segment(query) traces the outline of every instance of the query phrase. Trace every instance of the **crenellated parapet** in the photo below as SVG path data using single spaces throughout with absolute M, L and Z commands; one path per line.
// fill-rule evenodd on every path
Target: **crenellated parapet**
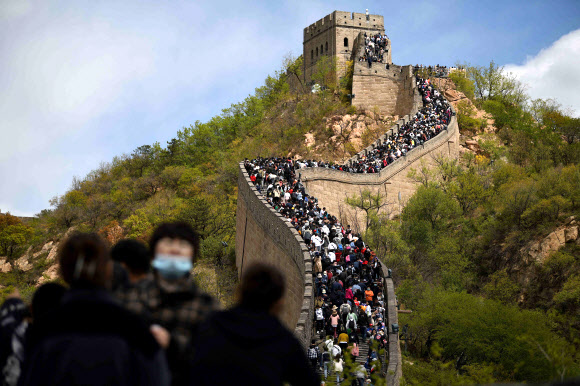
M 258 192 L 241 162 L 239 166 L 238 183 L 238 195 L 236 219 L 236 264 L 239 276 L 243 274 L 245 267 L 254 262 L 264 262 L 276 267 L 283 273 L 286 279 L 286 292 L 284 296 L 284 309 L 281 319 L 288 328 L 294 331 L 305 347 L 309 345 L 312 334 L 312 327 L 314 302 L 311 258 L 307 248 L 299 234 L 283 216 L 275 211 L 267 202 L 263 195 Z

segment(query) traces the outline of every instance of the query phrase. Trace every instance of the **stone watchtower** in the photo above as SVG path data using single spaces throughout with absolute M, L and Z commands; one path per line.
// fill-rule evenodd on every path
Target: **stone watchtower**
M 317 62 L 323 55 L 336 57 L 338 79 L 345 75 L 346 61 L 354 59 L 355 40 L 361 32 L 368 35 L 380 33 L 384 35 L 384 18 L 380 15 L 371 15 L 367 13 L 355 13 L 339 11 L 334 12 L 317 21 L 304 29 L 303 46 L 303 73 L 306 86 L 311 84 L 311 77 Z M 384 57 L 386 63 L 392 63 L 390 40 L 388 43 Z

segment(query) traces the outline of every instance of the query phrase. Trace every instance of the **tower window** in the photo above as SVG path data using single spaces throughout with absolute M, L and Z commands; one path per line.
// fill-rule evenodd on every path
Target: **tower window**
M 311 50 L 311 59 L 315 58 L 314 57 L 314 52 L 315 51 Z
M 318 56 L 318 47 L 316 47 L 316 56 Z
M 345 37 L 344 40 L 344 47 L 348 47 L 348 38 Z
M 321 55 L 324 51 L 323 50 L 323 46 L 322 44 L 320 49 Z
M 328 42 L 326 42 L 325 45 L 325 51 L 328 52 Z

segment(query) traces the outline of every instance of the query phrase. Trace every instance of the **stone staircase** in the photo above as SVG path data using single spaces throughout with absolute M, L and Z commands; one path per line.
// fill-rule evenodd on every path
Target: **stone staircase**
M 366 361 L 369 348 L 369 344 L 363 339 L 359 337 L 359 355 L 356 360 L 356 363 L 360 365 L 364 365 Z M 321 381 L 326 385 L 337 385 L 336 380 L 336 375 L 333 370 L 333 366 L 331 363 L 331 369 L 326 380 L 324 378 L 324 370 L 319 368 L 317 369 L 317 373 Z M 319 344 L 323 341 L 319 339 L 315 344 Z M 345 382 L 340 384 L 346 384 Z

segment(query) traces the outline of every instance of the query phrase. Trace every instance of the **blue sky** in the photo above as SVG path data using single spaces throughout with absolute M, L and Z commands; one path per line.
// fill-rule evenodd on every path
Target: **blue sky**
M 99 165 L 140 146 L 158 141 L 163 145 L 180 129 L 197 121 L 205 121 L 254 91 L 267 76 L 280 68 L 285 55 L 302 53 L 302 29 L 336 9 L 384 15 L 386 31 L 392 41 L 393 61 L 397 64 L 454 64 L 457 60 L 485 66 L 492 59 L 534 86 L 528 90 L 535 97 L 553 97 L 580 113 L 580 101 L 573 86 L 580 86 L 580 1 L 375 1 L 277 1 L 240 2 L 236 1 L 64 1 L 0 0 L 0 210 L 19 215 L 32 215 L 49 206 L 48 199 L 69 189 L 73 176 L 82 177 Z

